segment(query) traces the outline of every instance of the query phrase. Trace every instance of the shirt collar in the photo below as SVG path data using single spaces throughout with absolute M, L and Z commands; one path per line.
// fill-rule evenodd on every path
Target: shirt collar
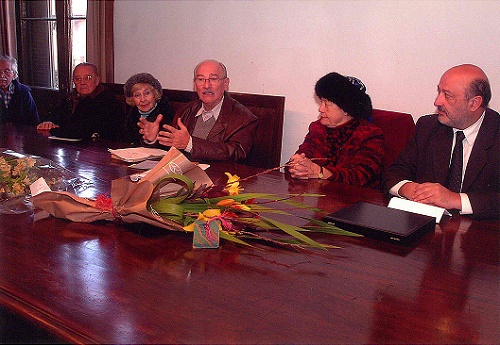
M 217 120 L 219 116 L 222 106 L 224 99 L 224 95 L 221 100 L 212 110 L 214 119 Z M 198 111 L 195 116 L 195 117 L 199 116 L 205 111 L 203 103 L 202 102 L 202 106 Z
M 137 109 L 141 117 L 148 117 L 156 108 L 158 104 L 159 103 L 155 103 L 154 107 L 148 111 L 146 112 L 140 111 L 142 110 Z
M 0 93 L 6 95 L 10 95 L 14 94 L 14 87 L 15 89 L 14 85 L 13 80 L 9 85 L 8 89 L 4 94 L 3 90 L 0 89 Z
M 485 112 L 484 110 L 481 116 L 475 123 L 468 127 L 462 130 L 464 134 L 465 138 L 469 144 L 469 145 L 473 146 L 474 143 L 480 128 L 485 116 Z M 458 130 L 459 132 L 459 129 L 453 128 L 453 130 L 454 136 Z

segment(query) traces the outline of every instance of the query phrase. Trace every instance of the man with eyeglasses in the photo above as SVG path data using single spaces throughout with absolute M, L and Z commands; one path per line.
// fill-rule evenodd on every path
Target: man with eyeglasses
M 9 122 L 18 124 L 35 125 L 39 124 L 39 118 L 38 111 L 29 87 L 21 83 L 17 80 L 18 76 L 18 67 L 16 59 L 7 55 L 0 55 L 0 122 L 5 123 Z
M 194 71 L 194 87 L 200 99 L 189 103 L 178 111 L 173 121 L 174 126 L 165 125 L 161 129 L 159 124 L 161 120 L 160 116 L 152 123 L 142 120 L 138 123 L 145 142 L 152 144 L 157 142 L 161 145 L 169 147 L 173 146 L 185 152 L 191 160 L 202 161 L 230 161 L 241 162 L 245 160 L 252 146 L 253 138 L 259 120 L 248 109 L 232 98 L 227 92 L 230 81 L 228 77 L 226 68 L 221 62 L 214 60 L 204 60 L 197 65 Z
M 119 140 L 122 136 L 124 132 L 124 125 L 125 121 L 124 108 L 118 101 L 112 92 L 106 89 L 100 82 L 98 71 L 96 66 L 88 62 L 83 62 L 76 66 L 73 73 L 73 81 L 75 85 L 75 89 L 63 98 L 61 102 L 49 113 L 46 120 L 38 125 L 37 129 L 43 131 L 50 131 L 50 135 L 66 138 L 88 140 L 97 140 L 100 138 L 111 140 Z

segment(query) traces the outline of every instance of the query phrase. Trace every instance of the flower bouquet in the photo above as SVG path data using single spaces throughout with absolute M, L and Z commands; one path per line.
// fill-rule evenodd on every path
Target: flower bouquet
M 34 196 L 32 201 L 36 207 L 56 217 L 78 222 L 90 222 L 99 220 L 118 221 L 126 223 L 144 223 L 170 230 L 193 232 L 193 246 L 199 248 L 218 248 L 220 238 L 246 245 L 250 245 L 247 240 L 252 239 L 288 246 L 311 246 L 325 249 L 325 247 L 305 235 L 305 231 L 316 231 L 347 235 L 358 236 L 321 221 L 308 219 L 310 225 L 301 227 L 292 225 L 264 216 L 264 214 L 279 214 L 288 217 L 296 217 L 285 209 L 273 208 L 269 204 L 284 203 L 290 209 L 304 208 L 313 209 L 312 207 L 292 200 L 299 195 L 280 195 L 261 193 L 241 193 L 240 180 L 238 176 L 227 173 L 228 181 L 222 186 L 215 185 L 201 168 L 191 162 L 177 149 L 171 148 L 159 163 L 137 181 L 129 176 L 113 180 L 110 197 L 102 195 L 94 200 L 84 199 L 70 193 L 45 191 Z M 314 194 L 300 194 L 300 196 L 320 197 Z M 276 236 L 276 230 L 287 236 Z
M 64 168 L 47 159 L 40 157 L 21 154 L 7 149 L 0 149 L 0 214 L 17 214 L 29 211 L 32 207 L 30 200 L 30 185 L 42 176 L 48 185 L 54 190 L 69 190 L 76 191 L 86 188 L 91 185 L 90 181 L 80 177 Z
M 159 227 L 171 230 L 183 231 L 182 225 L 170 219 L 161 217 L 148 206 L 149 199 L 172 193 L 172 186 L 163 182 L 170 175 L 188 176 L 196 182 L 197 187 L 204 185 L 211 185 L 212 181 L 201 168 L 191 162 L 177 149 L 171 148 L 155 167 L 139 178 L 127 176 L 112 181 L 110 196 L 101 195 L 94 200 L 79 197 L 69 192 L 56 192 L 46 189 L 33 196 L 33 204 L 38 208 L 57 218 L 67 219 L 76 222 L 91 222 L 100 220 L 117 221 L 128 223 L 146 223 Z

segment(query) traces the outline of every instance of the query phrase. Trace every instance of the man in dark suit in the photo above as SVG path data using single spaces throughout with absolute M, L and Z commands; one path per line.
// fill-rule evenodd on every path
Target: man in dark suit
M 222 63 L 215 60 L 204 60 L 197 65 L 194 71 L 194 87 L 200 99 L 189 103 L 177 111 L 173 121 L 174 126 L 164 125 L 162 129 L 158 127 L 162 117 L 158 116 L 157 120 L 151 124 L 141 118 L 138 124 L 141 129 L 140 132 L 147 143 L 157 142 L 163 146 L 174 147 L 185 152 L 191 160 L 204 161 L 230 161 L 241 162 L 245 160 L 251 148 L 255 131 L 259 119 L 244 106 L 232 98 L 227 92 L 230 81 L 228 77 L 226 68 Z
M 487 106 L 491 98 L 491 91 L 488 79 L 484 72 L 477 66 L 466 64 L 454 67 L 445 72 L 441 78 L 438 87 L 438 94 L 434 104 L 437 108 L 437 114 L 423 116 L 417 122 L 414 137 L 397 159 L 385 172 L 384 185 L 387 192 L 418 202 L 437 206 L 484 218 L 499 218 L 500 214 L 500 114 Z M 458 173 L 455 184 L 453 174 L 457 169 Z M 462 164 L 455 170 L 455 161 Z

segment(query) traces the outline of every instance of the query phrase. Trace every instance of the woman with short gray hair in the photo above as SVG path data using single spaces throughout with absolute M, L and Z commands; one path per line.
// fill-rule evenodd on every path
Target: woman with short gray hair
M 132 107 L 129 112 L 127 120 L 127 127 L 130 137 L 129 139 L 134 143 L 141 143 L 150 144 L 154 143 L 143 140 L 138 123 L 141 118 L 145 119 L 149 122 L 155 122 L 159 116 L 161 116 L 160 125 L 160 129 L 165 124 L 171 125 L 174 115 L 173 109 L 170 105 L 167 97 L 163 95 L 162 85 L 155 77 L 148 73 L 139 73 L 130 77 L 124 85 L 124 92 L 127 104 Z

